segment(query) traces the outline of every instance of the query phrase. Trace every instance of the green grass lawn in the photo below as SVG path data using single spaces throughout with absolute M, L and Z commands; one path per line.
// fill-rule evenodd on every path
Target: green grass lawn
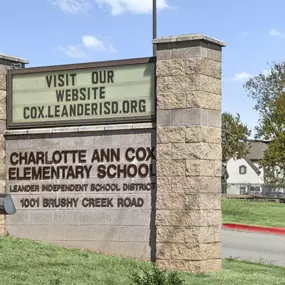
M 131 285 L 129 277 L 133 272 L 139 272 L 143 269 L 150 269 L 151 265 L 148 263 L 96 254 L 91 252 L 71 249 L 28 241 L 9 237 L 1 237 L 0 242 L 0 285 L 23 285 L 27 284 L 34 285 L 61 285 L 65 284 L 72 285 L 90 284 L 103 285 Z M 181 277 L 185 280 L 184 284 L 192 284 L 198 285 L 202 284 L 221 285 L 249 285 L 275 285 L 285 284 L 285 269 L 280 267 L 230 260 L 224 260 L 223 265 L 224 269 L 217 273 L 200 275 L 196 275 L 185 273 L 181 273 Z
M 285 228 L 285 204 L 275 203 L 270 203 L 254 201 L 239 200 L 231 199 L 222 199 L 222 211 L 223 223 L 239 223 L 243 224 L 263 226 L 272 227 L 281 227 Z

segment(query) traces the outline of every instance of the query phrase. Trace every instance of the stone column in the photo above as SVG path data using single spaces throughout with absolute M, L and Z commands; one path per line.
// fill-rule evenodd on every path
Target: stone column
M 198 272 L 211 272 L 221 269 L 221 241 L 220 237 L 221 221 L 221 81 L 221 54 L 224 43 L 200 34 L 169 37 L 164 37 L 154 40 L 157 50 L 157 191 L 156 224 L 157 228 L 156 239 L 156 261 L 158 265 L 164 268 Z
M 6 193 L 5 170 L 5 139 L 3 135 L 6 128 L 6 77 L 8 69 L 15 68 L 24 68 L 28 61 L 17 57 L 7 56 L 9 55 L 0 54 L 0 194 Z M 0 236 L 6 235 L 5 222 L 5 216 L 0 214 Z

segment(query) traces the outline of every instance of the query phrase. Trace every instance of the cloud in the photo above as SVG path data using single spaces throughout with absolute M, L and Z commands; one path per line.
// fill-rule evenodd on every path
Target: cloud
M 106 49 L 103 42 L 99 40 L 95 37 L 90 35 L 86 35 L 82 37 L 82 41 L 85 48 L 86 47 L 88 49 L 92 49 L 98 51 L 105 51 Z
M 136 14 L 142 14 L 151 13 L 152 11 L 152 5 L 153 1 L 151 0 L 95 0 L 95 1 L 99 6 L 101 9 L 105 5 L 111 8 L 111 14 L 114 15 L 118 15 L 123 13 L 128 12 Z M 167 0 L 157 0 L 157 7 L 159 10 L 164 9 L 169 7 L 168 3 L 167 5 Z
M 71 45 L 66 48 L 62 47 L 59 47 L 59 50 L 63 52 L 68 56 L 74 58 L 79 58 L 86 57 L 87 55 L 83 50 L 82 51 L 80 46 L 75 46 Z
M 264 75 L 265 76 L 271 75 L 270 74 L 271 70 L 266 69 L 262 70 L 259 74 L 250 74 L 246 72 L 243 72 L 235 74 L 235 76 L 230 80 L 237 81 L 246 81 L 253 77 L 258 76 L 260 74 Z
M 52 4 L 59 7 L 63 11 L 67 13 L 74 14 L 87 14 L 88 10 L 90 10 L 95 4 L 100 8 L 104 8 L 105 6 L 111 9 L 111 15 L 117 15 L 125 13 L 141 14 L 152 13 L 152 6 L 153 0 L 49 0 Z M 157 8 L 160 10 L 170 7 L 167 3 L 168 0 L 157 0 Z
M 234 78 L 231 80 L 238 81 L 245 81 L 251 78 L 253 75 L 250 74 L 246 72 L 243 72 L 235 74 Z
M 91 9 L 92 6 L 90 1 L 88 0 L 54 0 L 50 2 L 52 3 L 52 4 L 59 7 L 61 10 L 67 13 L 74 14 L 86 14 L 89 9 Z
M 280 32 L 274 29 L 271 29 L 269 32 L 269 34 L 270 36 L 284 38 L 285 36 L 285 34 L 280 33 Z
M 90 53 L 95 52 L 101 52 L 114 53 L 118 52 L 116 50 L 112 45 L 99 40 L 99 39 L 94 36 L 90 35 L 86 35 L 82 36 L 82 42 L 79 44 L 75 45 L 71 45 L 66 48 L 64 47 L 59 47 L 59 50 L 63 52 L 70 57 L 87 57 Z

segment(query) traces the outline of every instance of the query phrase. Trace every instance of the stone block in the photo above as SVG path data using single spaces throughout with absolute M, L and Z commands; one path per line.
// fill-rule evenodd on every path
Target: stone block
M 6 90 L 6 74 L 0 74 L 0 90 Z
M 186 70 L 186 74 L 201 74 L 216 78 L 221 79 L 221 63 L 216 61 L 200 57 L 202 58 L 194 58 L 185 60 Z
M 129 241 L 138 242 L 148 242 L 150 238 L 150 230 L 149 226 L 137 226 L 133 225 L 135 226 L 120 227 L 119 230 L 119 240 L 122 241 L 127 242 L 125 241 L 131 242 Z
M 180 227 L 185 226 L 185 227 L 194 226 L 208 226 L 208 222 L 207 215 L 206 211 L 194 210 L 158 210 L 156 216 L 156 225 L 159 226 L 176 226 Z
M 175 77 L 175 78 L 179 78 L 188 83 L 180 84 L 179 86 L 179 82 L 175 82 L 175 87 L 171 90 L 173 93 L 174 89 L 178 90 L 180 90 L 176 88 L 181 88 L 181 92 L 186 92 L 191 93 L 188 91 L 200 91 L 207 92 L 219 95 L 221 95 L 221 81 L 220 79 L 201 74 L 190 74 L 189 73 L 188 78 L 179 77 Z M 165 92 L 161 92 L 163 93 L 167 92 L 166 90 Z M 188 88 L 185 87 L 187 86 Z
M 157 160 L 157 176 L 160 177 L 170 177 L 181 176 L 185 176 L 186 167 L 185 162 L 184 160 Z
M 94 209 L 96 210 L 78 211 L 78 221 L 80 225 L 104 225 L 106 221 L 106 215 L 107 211 L 103 209 Z
M 186 108 L 187 94 L 188 93 L 159 93 L 157 96 L 157 107 L 159 110 L 163 110 L 180 109 Z
M 67 240 L 72 240 L 77 241 L 82 240 L 86 241 L 89 240 L 93 240 L 93 231 L 91 227 L 87 226 L 66 226 L 66 236 Z
M 178 60 L 159 60 L 157 61 L 156 70 L 156 75 L 157 77 L 172 76 L 178 76 L 185 75 L 185 60 L 180 60 L 182 59 Z
M 65 210 L 62 210 L 54 212 L 54 221 L 55 225 L 79 225 L 79 211 L 75 211 L 71 210 L 67 211 Z
M 185 208 L 189 210 L 217 210 L 221 209 L 221 194 L 209 193 L 202 193 L 197 194 L 194 194 L 186 195 L 185 203 Z
M 4 225 L 0 225 L 0 236 L 6 236 L 7 232 L 6 231 L 6 227 Z
M 186 176 L 211 176 L 209 177 L 215 176 L 215 161 L 207 160 L 186 160 Z
M 210 226 L 221 226 L 222 216 L 221 210 L 210 210 L 206 211 L 202 211 L 203 213 L 202 214 L 206 220 L 207 225 Z
M 119 231 L 119 227 L 113 226 L 105 226 L 101 225 L 103 226 L 92 226 L 93 238 L 93 240 L 98 241 L 118 241 L 120 240 Z
M 196 78 L 197 75 L 189 75 L 187 76 L 183 75 L 185 76 L 167 77 L 158 77 L 157 80 L 157 95 L 159 98 L 160 94 L 162 94 L 177 93 L 175 94 L 183 93 L 187 93 L 191 91 L 201 90 L 196 88 L 200 87 L 202 82 L 203 84 L 205 80 L 205 78 L 203 82 L 201 79 Z
M 7 192 L 6 187 L 6 180 L 0 180 L 0 194 L 5 194 Z
M 171 183 L 171 187 L 172 191 L 181 191 L 185 193 L 185 194 L 198 193 L 221 193 L 221 181 L 220 177 L 211 177 L 189 176 L 187 177 L 173 177 Z
M 161 210 L 165 209 L 172 210 L 170 209 L 176 210 L 180 210 L 178 209 L 184 210 L 185 208 L 185 193 L 173 192 L 171 193 L 163 194 L 161 193 L 157 196 L 156 209 Z
M 171 59 L 188 59 L 194 57 L 200 57 L 201 55 L 201 47 L 197 45 L 198 46 L 187 47 L 187 46 L 183 48 L 179 47 L 181 48 L 172 49 L 171 52 Z
M 187 261 L 181 260 L 157 260 L 155 265 L 162 269 L 165 269 L 179 271 L 187 270 L 186 263 L 187 265 Z
M 169 126 L 171 127 L 161 127 L 157 128 L 157 143 L 160 144 L 165 144 L 177 142 L 185 142 L 185 134 L 186 128 L 182 126 L 183 127 L 173 127 Z
M 221 47 L 211 43 L 207 43 L 205 42 L 201 48 L 202 55 L 212 60 L 220 62 L 222 61 L 222 49 Z
M 188 126 L 190 127 L 186 127 L 186 142 L 191 142 L 189 143 L 196 142 L 202 142 L 215 143 L 220 144 L 221 142 L 221 129 L 216 127 L 202 126 Z
M 159 261 L 159 259 L 167 260 L 171 259 L 171 250 L 172 248 L 171 243 L 157 243 L 156 246 L 156 257 Z
M 0 134 L 0 149 L 1 149 L 5 150 L 6 149 L 5 140 L 4 136 Z
M 206 260 L 211 259 L 217 259 L 221 257 L 221 244 L 219 243 L 208 243 L 204 244 L 200 244 L 200 251 L 202 259 Z
M 151 252 L 151 245 L 150 247 L 149 243 L 137 242 L 134 243 L 134 248 L 132 256 L 141 260 L 145 260 L 148 261 L 150 260 Z
M 54 241 L 65 240 L 70 238 L 70 236 L 69 236 L 65 226 L 60 226 L 52 225 L 50 226 L 46 226 L 42 227 L 43 235 L 43 240 L 46 241 Z
M 158 177 L 157 180 L 157 189 L 159 193 L 168 193 L 172 191 L 171 184 L 171 177 Z
M 0 178 L 1 180 L 5 180 L 6 176 L 6 168 L 5 164 L 0 164 Z M 0 190 L 1 192 L 1 188 Z
M 221 247 L 220 243 L 213 243 L 203 244 L 193 245 L 190 243 L 173 243 L 172 246 L 172 259 L 177 260 L 185 260 L 194 261 L 212 259 L 216 259 L 220 258 L 221 254 Z
M 189 228 L 185 230 L 185 241 L 188 243 L 196 244 L 211 243 L 220 242 L 218 234 L 219 230 L 219 227 L 215 226 L 217 227 L 197 227 Z
M 173 143 L 172 146 L 172 157 L 174 160 L 179 159 L 194 159 L 198 158 L 199 153 L 197 154 L 196 155 L 197 151 L 195 148 L 197 145 L 198 144 L 182 143 Z
M 207 110 L 207 125 L 211 127 L 214 127 L 221 128 L 221 115 L 219 111 L 211 110 Z
M 35 240 L 43 240 L 44 234 L 43 228 L 42 226 L 28 225 L 24 225 L 26 226 L 19 225 L 17 228 L 17 235 L 15 235 L 15 237 L 28 239 Z
M 170 60 L 171 58 L 171 51 L 167 49 L 168 50 L 160 49 L 162 50 L 157 50 L 156 57 L 157 57 L 157 61 L 166 60 Z
M 217 160 L 216 162 L 215 160 L 214 170 L 214 174 L 215 176 L 220 178 L 222 174 L 222 165 L 221 161 Z
M 34 211 L 30 211 L 30 222 L 31 224 L 40 225 L 53 225 L 54 223 L 54 212 L 52 211 L 42 210 L 44 211 L 40 211 L 32 210 Z
M 171 111 L 171 116 L 170 125 L 175 126 L 186 126 L 199 125 L 202 123 L 201 120 L 202 116 L 206 117 L 205 116 L 207 116 L 207 111 L 200 109 L 196 109 L 192 108 L 194 109 L 175 109 Z M 206 118 L 207 121 L 207 117 Z
M 195 91 L 191 92 L 187 93 L 186 103 L 186 107 L 189 108 L 200 108 L 220 111 L 221 109 L 221 103 L 222 99 L 220 95 L 221 94 L 215 94 L 207 92 L 201 91 Z
M 169 110 L 157 110 L 157 125 L 158 127 L 163 126 L 170 126 L 171 115 L 171 111 Z
M 27 210 L 17 210 L 17 212 L 15 214 L 11 215 L 7 215 L 6 217 L 7 225 L 29 225 L 30 223 L 30 212 Z
M 167 226 L 158 226 L 157 229 L 157 242 L 160 243 L 166 243 L 173 242 L 180 243 L 187 242 L 186 237 L 187 239 L 187 229 L 184 227 L 178 227 L 180 226 L 174 227 L 176 226 L 171 227 Z
M 106 211 L 106 216 L 105 225 L 122 226 L 131 226 L 135 225 L 144 226 L 149 226 L 150 224 L 151 210 L 129 210 L 123 209 L 125 210 L 111 210 L 107 212 Z
M 158 161 L 160 159 L 171 159 L 172 157 L 172 146 L 169 142 L 169 144 L 158 144 L 156 148 L 157 156 Z
M 0 90 L 0 102 L 1 106 L 2 104 L 6 106 L 6 95 L 7 95 L 5 90 Z
M 200 249 L 200 246 L 198 245 L 193 245 L 189 243 L 172 243 L 172 259 L 177 260 L 199 260 L 203 259 Z
M 2 120 L 0 120 L 0 134 L 2 134 L 6 129 L 6 117 L 4 121 L 4 119 Z
M 6 104 L 5 103 L 1 103 L 0 106 L 0 120 L 6 120 Z
M 221 160 L 222 151 L 221 146 L 220 144 L 208 143 L 186 143 L 184 148 L 185 152 L 190 153 L 190 151 L 192 155 L 188 157 L 188 159 L 193 159 L 198 158 L 196 159 L 213 160 Z M 173 149 L 172 147 L 173 153 L 173 157 L 175 153 L 175 146 L 179 144 L 173 144 Z M 182 147 L 182 143 L 180 147 L 181 149 Z M 184 158 L 187 158 L 185 155 Z

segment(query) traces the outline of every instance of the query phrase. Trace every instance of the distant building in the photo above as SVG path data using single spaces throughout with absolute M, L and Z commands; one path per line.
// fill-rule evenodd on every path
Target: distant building
M 264 151 L 268 148 L 268 142 L 264 141 L 250 140 L 250 146 L 248 155 L 244 158 L 236 160 L 232 158 L 225 162 L 227 169 L 228 174 L 227 185 L 227 193 L 239 195 L 240 194 L 253 194 L 258 195 L 262 193 L 262 184 L 264 184 L 264 169 L 258 164 L 264 155 Z

